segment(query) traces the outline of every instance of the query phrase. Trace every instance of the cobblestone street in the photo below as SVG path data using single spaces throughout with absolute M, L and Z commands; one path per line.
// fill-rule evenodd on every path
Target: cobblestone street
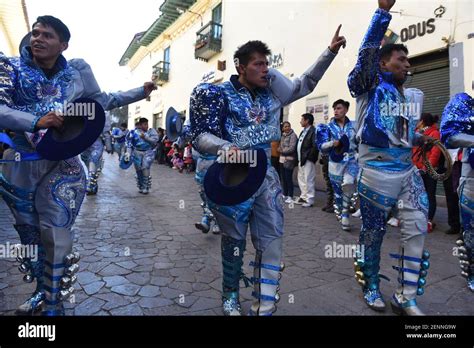
M 75 248 L 82 256 L 74 300 L 75 304 L 67 303 L 66 315 L 221 315 L 220 290 L 221 286 L 220 235 L 206 234 L 195 229 L 194 223 L 199 221 L 201 212 L 199 195 L 192 174 L 181 174 L 163 165 L 153 164 L 153 186 L 150 195 L 140 195 L 136 190 L 133 167 L 126 171 L 118 169 L 117 157 L 105 154 L 105 167 L 99 181 L 99 195 L 86 197 L 73 229 L 75 236 Z M 352 258 L 326 258 L 326 248 L 335 244 L 356 244 L 361 220 L 352 219 L 355 225 L 350 233 L 340 230 L 334 214 L 327 214 L 320 209 L 325 203 L 325 194 L 318 192 L 315 208 L 285 207 L 284 261 L 286 265 L 281 282 L 280 300 L 276 315 L 392 315 L 391 310 L 378 314 L 369 309 L 363 302 L 360 288 L 353 276 Z M 456 236 L 447 236 L 442 232 L 448 228 L 445 208 L 439 207 L 435 220 L 438 225 L 437 229 L 426 237 L 426 247 L 432 254 L 425 295 L 417 298 L 421 308 L 429 315 L 474 315 L 473 294 L 467 290 L 465 279 L 461 277 L 457 259 L 453 254 Z M 23 283 L 16 259 L 0 259 L 0 314 L 12 316 L 17 306 L 22 303 L 33 290 L 33 284 Z M 381 273 L 391 278 L 390 282 L 382 280 L 381 289 L 387 301 L 396 285 L 396 272 L 390 267 L 394 264 L 387 254 L 397 250 L 399 230 L 389 227 L 382 250 Z M 13 221 L 10 211 L 2 200 L 0 204 L 0 244 L 20 242 L 17 233 L 12 226 Z M 243 311 L 247 313 L 251 303 L 251 288 L 241 288 Z M 250 275 L 249 261 L 253 260 L 254 250 L 249 237 L 244 265 L 245 274 Z

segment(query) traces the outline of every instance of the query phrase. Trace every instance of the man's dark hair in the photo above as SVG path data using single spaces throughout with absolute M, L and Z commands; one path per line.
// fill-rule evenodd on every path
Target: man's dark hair
M 68 28 L 62 21 L 55 17 L 48 15 L 44 15 L 46 16 L 39 16 L 36 21 L 32 26 L 33 29 L 37 24 L 41 24 L 46 27 L 51 27 L 57 33 L 59 37 L 61 42 L 69 42 L 71 36 L 70 32 Z
M 312 125 L 313 125 L 314 121 L 314 116 L 310 113 L 304 113 L 306 114 L 302 114 L 302 116 L 305 120 L 309 121 L 309 124 Z
M 344 106 L 347 109 L 349 109 L 350 103 L 347 101 L 342 100 L 344 99 L 339 99 L 337 100 L 333 103 L 332 108 L 334 108 L 338 105 L 340 104 Z
M 148 123 L 148 119 L 146 118 L 140 118 L 138 122 L 139 126 L 140 125 L 144 123 Z
M 408 56 L 408 49 L 405 45 L 401 44 L 397 44 L 392 43 L 384 45 L 381 49 L 379 53 L 381 61 L 383 59 L 390 59 L 391 56 L 393 51 L 402 51 L 406 53 Z
M 127 123 L 121 123 L 120 126 L 126 128 L 127 128 Z
M 249 62 L 251 57 L 253 53 L 258 53 L 262 54 L 266 56 L 271 54 L 270 50 L 266 44 L 258 40 L 249 41 L 243 45 L 238 48 L 234 55 L 234 62 L 236 67 L 241 64 L 246 66 Z

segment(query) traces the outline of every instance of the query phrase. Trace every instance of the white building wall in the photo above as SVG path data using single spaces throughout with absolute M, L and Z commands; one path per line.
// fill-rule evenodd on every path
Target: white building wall
M 0 52 L 1 52 L 6 55 L 10 55 L 10 51 L 8 42 L 7 41 L 4 33 L 2 32 L 4 31 L 0 31 Z

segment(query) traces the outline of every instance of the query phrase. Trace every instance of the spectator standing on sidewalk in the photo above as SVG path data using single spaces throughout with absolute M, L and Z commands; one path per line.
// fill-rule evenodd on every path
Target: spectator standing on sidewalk
M 164 129 L 160 127 L 160 128 L 157 129 L 158 135 L 158 140 L 156 148 L 156 157 L 155 157 L 159 165 L 164 163 L 164 146 L 163 141 L 165 136 L 164 131 Z
M 300 134 L 297 146 L 297 152 L 299 165 L 298 166 L 298 182 L 301 192 L 299 199 L 294 203 L 300 204 L 304 207 L 311 207 L 314 205 L 315 193 L 315 162 L 317 161 L 319 152 L 316 147 L 315 142 L 315 129 L 313 125 L 314 121 L 314 117 L 311 113 L 306 113 L 301 116 L 300 123 L 304 130 Z
M 293 201 L 294 188 L 293 181 L 293 171 L 295 166 L 296 160 L 296 149 L 298 138 L 292 128 L 290 122 L 286 121 L 283 124 L 282 135 L 278 149 L 278 151 L 280 154 L 279 160 L 281 171 L 282 182 L 283 192 L 285 203 L 292 203 Z
M 429 206 L 428 215 L 428 232 L 432 232 L 435 227 L 433 220 L 436 210 L 436 194 L 437 180 L 432 178 L 427 172 L 427 167 L 423 164 L 423 160 L 418 146 L 413 149 L 413 162 L 420 171 L 428 197 Z M 440 139 L 440 133 L 436 123 L 438 122 L 439 116 L 428 113 L 423 113 L 417 128 L 417 132 L 435 139 Z M 433 168 L 438 169 L 439 162 L 441 153 L 438 147 L 434 146 L 427 152 L 427 157 Z
M 321 210 L 326 212 L 329 213 L 334 213 L 334 206 L 333 208 L 334 200 L 334 192 L 329 176 L 329 155 L 321 154 L 321 156 L 319 160 L 319 162 L 322 166 L 322 171 L 326 186 L 327 200 L 326 204 Z

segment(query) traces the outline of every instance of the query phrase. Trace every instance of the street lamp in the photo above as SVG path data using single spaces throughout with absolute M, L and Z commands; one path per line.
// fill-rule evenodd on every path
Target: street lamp
M 190 12 L 191 13 L 199 16 L 201 21 L 201 26 L 203 26 L 203 18 L 201 14 L 188 10 L 182 9 L 184 8 L 176 7 L 176 11 L 180 14 L 182 14 L 186 12 Z

